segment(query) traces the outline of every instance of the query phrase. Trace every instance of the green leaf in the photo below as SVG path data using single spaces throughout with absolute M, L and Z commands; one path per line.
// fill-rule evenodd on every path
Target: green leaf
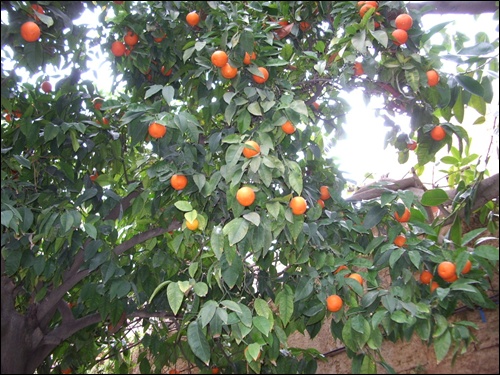
M 259 331 L 266 336 L 268 336 L 272 326 L 271 322 L 266 318 L 262 316 L 255 316 L 257 317 L 253 317 L 253 324 L 257 329 Z
M 494 261 L 498 261 L 499 259 L 499 252 L 498 247 L 496 247 L 489 245 L 481 245 L 477 247 L 476 247 L 474 251 L 474 254 L 479 257 Z
M 284 284 L 284 289 L 282 290 L 276 295 L 275 302 L 279 309 L 279 316 L 285 328 L 288 324 L 293 314 L 294 308 L 294 297 L 293 292 L 290 286 Z
M 184 294 L 181 290 L 178 284 L 179 283 L 170 283 L 167 287 L 167 298 L 170 306 L 175 316 L 178 312 L 182 304 L 184 298 Z
M 114 300 L 115 297 L 119 299 L 123 297 L 128 294 L 131 289 L 131 283 L 125 280 L 117 280 L 119 281 L 115 281 L 111 284 L 110 291 L 110 298 Z
M 224 249 L 224 235 L 221 227 L 219 226 L 215 226 L 217 227 L 214 227 L 211 234 L 210 243 L 212 249 L 217 259 L 220 260 L 221 257 Z
M 381 222 L 383 218 L 387 215 L 388 211 L 387 207 L 373 206 L 367 213 L 363 221 L 363 227 L 367 229 L 371 229 L 372 228 Z
M 178 201 L 174 203 L 174 206 L 181 211 L 185 212 L 189 212 L 193 210 L 193 209 L 192 205 L 189 202 L 185 201 Z
M 445 358 L 451 346 L 451 334 L 448 329 L 445 333 L 434 340 L 434 348 L 437 361 L 439 363 Z
M 421 199 L 421 203 L 425 206 L 437 206 L 442 204 L 446 202 L 450 199 L 446 192 L 444 190 L 440 189 L 431 189 L 433 190 L 428 190 L 424 192 Z
M 237 243 L 241 241 L 246 235 L 248 231 L 249 227 L 249 222 L 242 218 L 237 218 L 232 220 L 224 226 L 223 230 L 223 234 L 228 237 L 230 246 L 232 246 Z
M 151 304 L 151 303 L 154 298 L 158 293 L 160 290 L 172 282 L 169 280 L 168 280 L 161 283 L 156 287 L 151 296 L 149 299 L 148 303 Z
M 472 94 L 482 97 L 484 94 L 484 90 L 480 83 L 478 82 L 474 79 L 468 76 L 464 75 L 456 75 L 455 79 L 459 85 L 463 87 L 464 89 Z
M 209 343 L 197 321 L 192 321 L 189 325 L 187 329 L 187 338 L 189 346 L 196 357 L 197 357 L 204 363 L 208 366 L 210 361 L 211 352 Z

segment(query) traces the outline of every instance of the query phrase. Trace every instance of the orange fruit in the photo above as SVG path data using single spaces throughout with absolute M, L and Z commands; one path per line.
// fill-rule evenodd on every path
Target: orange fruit
M 439 286 L 439 284 L 437 282 L 433 281 L 430 286 L 430 289 L 431 293 L 435 291 Z
M 182 190 L 187 186 L 188 182 L 188 180 L 186 176 L 179 174 L 174 174 L 171 178 L 170 183 L 172 187 L 176 190 Z
M 281 127 L 284 133 L 285 132 L 287 134 L 293 134 L 296 130 L 295 126 L 289 120 L 285 122 Z
M 317 102 L 313 102 L 312 105 L 316 111 L 319 110 L 320 106 L 321 105 Z
M 96 180 L 99 176 L 98 172 L 94 172 L 91 176 L 90 174 L 90 179 L 92 182 L 96 181 Z
M 376 8 L 378 8 L 378 1 L 366 1 L 363 3 L 370 5 L 371 5 Z
M 305 213 L 307 209 L 307 207 L 306 200 L 302 197 L 299 196 L 292 198 L 289 205 L 292 210 L 293 215 L 301 215 Z
M 167 130 L 166 126 L 163 125 L 156 122 L 154 122 L 150 124 L 148 128 L 148 132 L 150 136 L 156 139 L 161 138 L 165 135 Z
M 354 73 L 356 76 L 360 76 L 364 74 L 364 70 L 361 62 L 355 62 L 354 65 Z
M 199 24 L 200 18 L 199 14 L 195 11 L 192 11 L 186 15 L 186 21 L 189 25 L 193 27 Z
M 236 198 L 236 200 L 243 206 L 247 207 L 253 204 L 255 200 L 255 193 L 252 188 L 246 186 L 241 188 L 237 191 Z
M 307 30 L 311 27 L 310 23 L 306 22 L 307 21 L 302 21 L 301 23 L 300 21 L 299 27 L 301 31 L 305 32 Z
M 50 93 L 52 90 L 52 86 L 50 82 L 48 81 L 44 81 L 43 83 L 42 81 L 41 87 L 42 91 L 44 91 L 46 93 Z
M 411 140 L 411 141 L 407 143 L 407 148 L 412 151 L 416 149 L 417 147 L 417 142 L 413 140 Z
M 327 297 L 326 302 L 327 307 L 328 311 L 332 312 L 336 312 L 340 310 L 343 306 L 343 302 L 341 297 L 337 295 L 331 295 Z
M 32 4 L 31 7 L 33 10 L 41 14 L 44 14 L 44 8 L 38 4 Z M 41 20 L 40 19 L 35 13 L 32 17 L 37 21 Z
M 251 60 L 255 60 L 256 58 L 256 54 L 257 53 L 253 52 L 250 54 L 247 52 L 246 52 L 244 57 L 243 62 L 246 66 L 247 65 L 251 64 Z
M 251 140 L 245 142 L 245 147 L 243 150 L 243 155 L 247 158 L 251 158 L 255 156 L 260 153 L 260 146 L 255 141 Z M 251 147 L 246 147 L 249 146 Z
M 321 186 L 320 189 L 320 198 L 323 200 L 328 200 L 331 196 L 329 192 L 329 190 L 328 186 Z
M 395 22 L 395 26 L 397 29 L 401 29 L 407 31 L 411 28 L 413 24 L 413 20 L 411 16 L 408 14 L 401 14 L 396 17 Z
M 167 71 L 165 66 L 162 66 L 161 69 L 161 73 L 166 76 L 170 76 L 173 70 L 173 68 L 171 68 Z
M 356 280 L 362 285 L 363 283 L 363 279 L 361 275 L 357 273 L 353 273 L 348 276 L 350 278 L 352 278 Z
M 455 273 L 454 275 L 448 278 L 447 278 L 443 280 L 449 283 L 452 283 L 456 281 L 457 279 L 458 281 L 458 277 Z
M 220 369 L 219 368 L 214 366 L 214 367 L 211 368 L 211 373 L 214 374 L 218 374 L 220 373 Z
M 134 46 L 138 43 L 139 39 L 139 36 L 131 30 L 129 30 L 126 34 L 124 38 L 124 42 L 129 46 Z
M 41 36 L 41 32 L 40 28 L 35 22 L 31 21 L 26 21 L 28 22 L 23 23 L 20 29 L 20 33 L 23 39 L 27 42 L 33 42 L 37 41 L 40 37 Z
M 262 67 L 258 67 L 259 71 L 263 74 L 264 77 L 261 77 L 256 75 L 252 75 L 253 80 L 257 83 L 261 84 L 266 82 L 267 81 L 269 77 L 269 73 L 266 68 Z
M 216 50 L 218 51 L 213 52 L 211 56 L 211 61 L 213 65 L 220 68 L 224 66 L 228 63 L 228 56 L 225 51 L 220 50 Z
M 436 141 L 440 141 L 444 139 L 446 136 L 446 132 L 442 126 L 438 125 L 431 130 L 430 135 L 432 139 Z
M 318 199 L 317 202 L 321 207 L 322 208 L 326 207 L 325 206 L 325 204 L 323 200 L 322 199 Z
M 172 374 L 180 374 L 180 371 L 176 369 L 172 369 L 167 373 Z
M 99 111 L 101 110 L 103 104 L 103 100 L 100 98 L 94 98 L 92 102 L 95 109 Z
M 224 78 L 231 79 L 237 76 L 238 70 L 236 67 L 234 67 L 228 63 L 226 63 L 220 70 L 221 74 Z
M 199 223 L 198 219 L 193 220 L 195 221 L 189 222 L 191 221 L 186 221 L 186 227 L 191 230 L 193 231 L 197 229 L 198 229 Z
M 72 374 L 72 369 L 70 368 L 64 368 L 66 369 L 62 369 L 61 372 L 63 374 Z
M 419 280 L 420 278 L 420 282 L 427 285 L 428 283 L 429 285 L 431 281 L 433 277 L 433 276 L 431 272 L 427 270 L 424 270 L 420 275 Z
M 125 44 L 124 43 L 119 41 L 116 41 L 112 43 L 111 48 L 111 52 L 117 57 L 123 56 L 125 54 L 126 48 Z
M 401 217 L 398 213 L 399 212 L 395 212 L 394 216 L 397 221 L 403 223 L 403 222 L 407 222 L 410 220 L 411 214 L 411 213 L 409 209 L 405 207 L 405 211 Z
M 456 268 L 455 264 L 449 261 L 444 261 L 439 264 L 437 269 L 438 275 L 446 281 L 446 279 L 449 279 L 456 275 Z
M 398 235 L 394 240 L 393 242 L 396 246 L 401 247 L 403 247 L 405 245 L 406 241 L 406 237 L 403 235 Z
M 348 270 L 348 267 L 346 265 L 342 265 L 338 267 L 334 272 L 334 274 L 335 274 L 341 271 L 342 270 Z
M 461 274 L 465 274 L 469 273 L 472 267 L 472 264 L 470 260 L 467 260 L 466 263 L 461 272 Z
M 426 72 L 428 83 L 429 86 L 432 87 L 437 85 L 440 79 L 439 74 L 434 70 L 432 69 Z
M 392 35 L 394 44 L 399 45 L 405 44 L 408 39 L 408 35 L 406 31 L 402 29 L 397 29 L 392 32 Z
M 366 13 L 366 12 L 372 8 L 376 8 L 371 4 L 366 4 L 362 5 L 359 11 L 360 16 L 363 17 Z
M 289 22 L 287 20 L 283 19 L 281 20 L 277 23 L 283 27 L 287 26 L 288 24 L 289 26 Z
M 96 120 L 97 123 L 101 125 L 105 125 L 103 126 L 109 125 L 109 119 L 107 117 L 103 117 L 102 122 L 100 120 Z
M 153 37 L 154 41 L 157 43 L 161 43 L 166 37 L 167 36 L 166 33 L 162 33 L 164 34 L 158 37 Z

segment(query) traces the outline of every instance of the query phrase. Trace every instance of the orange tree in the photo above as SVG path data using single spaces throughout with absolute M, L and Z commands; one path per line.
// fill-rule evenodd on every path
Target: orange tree
M 414 334 L 434 346 L 439 361 L 451 350 L 455 354 L 473 340 L 473 323 L 447 321 L 457 305 L 495 307 L 488 297 L 488 278 L 497 270 L 498 249 L 472 242 L 478 231 L 468 235 L 460 233 L 460 218 L 481 207 L 488 219 L 495 211 L 494 196 L 487 196 L 478 208 L 475 199 L 482 186 L 484 173 L 478 171 L 471 184 L 460 183 L 446 220 L 431 220 L 427 208 L 448 202 L 449 196 L 441 189 L 429 190 L 420 201 L 412 192 L 387 190 L 383 195 L 359 204 L 341 198 L 346 182 L 324 150 L 340 137 L 350 105 L 340 94 L 362 87 L 367 99 L 380 96 L 388 129 L 387 143 L 393 145 L 401 163 L 407 162 L 408 153 L 417 151 L 420 171 L 441 148 L 454 146 L 459 154 L 470 139 L 462 123 L 464 107 L 483 108 L 492 101 L 492 79 L 487 70 L 497 71 L 496 43 L 482 34 L 469 46 L 461 36 L 438 46 L 429 44 L 432 34 L 443 33 L 444 24 L 425 31 L 420 26 L 421 11 L 405 9 L 403 2 L 380 2 L 364 8 L 361 18 L 358 2 L 43 2 L 34 7 L 28 2 L 2 2 L 2 219 L 2 373 L 90 371 L 97 361 L 109 359 L 117 372 L 128 372 L 132 361 L 145 373 L 175 366 L 179 359 L 208 373 L 215 367 L 225 373 L 313 373 L 322 354 L 314 350 L 288 347 L 287 337 L 298 330 L 314 337 L 328 320 L 334 337 L 344 342 L 355 371 L 373 371 L 377 363 L 390 368 L 379 353 L 384 340 L 406 340 Z M 100 93 L 95 82 L 82 78 L 94 53 L 111 62 L 112 92 Z M 394 39 L 395 18 L 405 12 L 413 18 L 406 42 Z M 213 51 L 224 51 L 236 76 L 228 80 L 211 61 Z M 40 82 L 57 79 L 48 75 L 51 67 L 70 69 L 49 94 L 39 90 Z M 25 21 L 35 21 L 42 29 L 39 39 L 27 43 L 19 33 Z M 439 277 L 436 266 L 445 260 L 456 264 L 456 281 L 448 282 Z M 237 202 L 236 193 L 246 185 L 255 192 L 255 200 L 247 207 Z M 91 34 L 85 24 L 75 22 L 87 8 L 100 22 Z M 442 53 L 457 64 L 457 74 L 440 73 Z M 411 116 L 411 133 L 405 134 L 394 120 L 398 114 Z M 289 203 L 296 196 L 308 202 L 305 213 L 293 213 Z M 327 297 L 336 294 L 344 303 L 334 314 L 327 310 Z M 187 176 L 187 185 L 177 191 L 169 183 L 174 174 Z M 449 239 L 440 243 L 438 235 L 444 224 L 454 222 Z M 437 289 L 419 281 L 420 272 L 430 270 Z M 436 142 L 429 133 L 438 124 L 445 130 L 444 139 Z M 143 345 L 138 358 L 130 361 L 130 342 Z M 395 221 L 394 214 L 402 215 L 407 207 L 412 212 L 408 222 Z M 297 130 L 287 135 L 280 126 L 289 120 Z M 322 186 L 327 186 L 330 197 L 318 204 Z M 429 85 L 426 73 L 434 69 L 440 76 Z M 401 248 L 392 243 L 402 233 L 407 241 Z M 406 148 L 410 138 L 419 144 L 415 151 Z M 469 259 L 473 269 L 460 274 Z M 254 141 L 244 154 L 245 141 Z M 153 136 L 148 130 L 156 122 Z

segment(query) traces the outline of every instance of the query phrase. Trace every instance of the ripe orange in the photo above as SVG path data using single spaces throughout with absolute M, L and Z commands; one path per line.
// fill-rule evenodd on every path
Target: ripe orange
M 325 206 L 325 204 L 323 200 L 322 199 L 318 199 L 317 202 L 321 207 L 323 209 Z
M 396 246 L 401 247 L 403 247 L 405 245 L 406 241 L 406 237 L 403 235 L 398 235 L 394 240 L 393 242 Z
M 254 192 L 253 189 L 247 186 L 244 186 L 238 190 L 236 195 L 236 199 L 241 205 L 246 207 L 252 205 L 254 202 L 256 197 Z
M 266 68 L 262 67 L 260 67 L 258 68 L 263 75 L 265 77 L 261 77 L 256 75 L 252 75 L 253 80 L 257 83 L 261 84 L 266 82 L 267 81 L 269 77 L 269 73 Z
M 247 158 L 251 158 L 255 156 L 260 153 L 260 146 L 255 141 L 251 140 L 245 142 L 245 147 L 243 150 L 243 155 Z
M 416 149 L 418 144 L 417 143 L 416 141 L 412 140 L 411 141 L 407 143 L 407 148 L 412 151 Z
M 313 102 L 312 105 L 316 111 L 319 110 L 320 106 L 321 105 L 317 102 Z
M 457 279 L 458 281 L 458 277 L 456 274 L 452 274 L 454 275 L 450 277 L 443 280 L 449 283 L 452 283 L 456 281 Z
M 172 374 L 180 374 L 180 371 L 176 369 L 172 369 L 167 373 Z
M 92 182 L 96 181 L 96 180 L 99 176 L 98 172 L 94 172 L 91 176 L 90 174 L 90 179 Z
M 129 46 L 134 46 L 138 43 L 139 39 L 139 37 L 136 33 L 131 30 L 129 30 L 126 34 L 124 38 L 125 43 Z
M 311 26 L 310 23 L 306 22 L 307 21 L 304 21 L 300 22 L 299 26 L 300 30 L 304 32 L 308 30 Z
M 407 222 L 410 220 L 411 214 L 410 210 L 409 209 L 405 207 L 405 211 L 401 217 L 399 216 L 398 212 L 395 212 L 394 216 L 397 221 L 403 223 L 403 222 Z
M 467 260 L 466 263 L 461 272 L 461 274 L 465 274 L 469 273 L 472 267 L 472 264 L 470 260 Z
M 342 265 L 338 267 L 334 272 L 334 274 L 336 274 L 342 270 L 348 270 L 348 267 L 346 265 Z
M 161 138 L 165 135 L 167 130 L 166 126 L 163 125 L 156 122 L 154 122 L 150 124 L 148 128 L 148 132 L 150 136 L 156 139 Z
M 430 135 L 432 139 L 436 141 L 440 141 L 444 139 L 446 136 L 446 132 L 442 126 L 438 125 L 431 130 Z
M 328 311 L 332 312 L 336 312 L 340 310 L 343 306 L 343 302 L 341 297 L 337 295 L 331 295 L 327 297 L 326 302 L 327 307 Z
M 331 196 L 329 192 L 329 190 L 328 186 L 321 186 L 320 189 L 320 198 L 323 200 L 328 200 Z
M 176 190 L 182 190 L 187 186 L 188 182 L 188 180 L 186 176 L 179 174 L 174 174 L 171 178 L 170 183 L 172 187 Z
M 378 1 L 366 1 L 363 3 L 370 5 L 371 5 L 376 8 L 378 8 Z
M 227 63 L 222 67 L 220 69 L 221 75 L 225 78 L 230 79 L 235 78 L 238 73 L 238 69 L 235 67 L 234 67 L 228 63 Z
M 218 374 L 220 373 L 220 369 L 217 367 L 215 366 L 211 368 L 211 373 L 214 374 Z
M 199 14 L 195 11 L 192 11 L 186 15 L 186 21 L 189 25 L 193 27 L 199 24 L 200 18 Z
M 296 130 L 295 126 L 289 120 L 285 122 L 281 127 L 284 133 L 285 132 L 287 134 L 293 134 Z
M 292 210 L 293 215 L 301 215 L 305 213 L 307 209 L 307 207 L 306 200 L 302 197 L 299 196 L 292 198 L 289 205 Z
M 186 221 L 186 227 L 192 231 L 197 230 L 199 226 L 199 222 L 198 219 L 193 220 L 195 221 L 189 222 L 191 221 Z
M 246 66 L 247 65 L 251 64 L 251 61 L 256 59 L 256 57 L 257 57 L 255 52 L 253 52 L 250 54 L 247 52 L 246 52 L 244 57 L 243 62 Z
M 157 37 L 153 37 L 154 41 L 157 43 L 161 43 L 166 37 L 167 36 L 166 33 L 163 33 L 161 36 Z
M 354 65 L 354 73 L 356 76 L 360 76 L 364 74 L 364 70 L 361 62 L 355 62 Z
M 46 93 L 50 93 L 52 90 L 52 86 L 50 82 L 48 81 L 44 81 L 43 83 L 42 81 L 41 87 L 42 91 L 44 91 Z
M 402 29 L 397 29 L 392 32 L 392 35 L 394 44 L 399 45 L 405 44 L 408 39 L 408 35 L 406 31 Z
M 431 293 L 435 291 L 439 286 L 439 284 L 437 282 L 433 281 L 430 286 L 430 289 Z
M 162 66 L 161 69 L 161 73 L 166 76 L 170 76 L 173 70 L 173 68 L 171 68 L 167 71 L 165 66 Z
M 432 87 L 437 85 L 440 79 L 439 74 L 434 70 L 432 69 L 426 72 L 428 83 L 429 86 Z
M 64 368 L 66 369 L 62 369 L 61 372 L 63 374 L 72 374 L 72 369 L 70 368 Z
M 228 63 L 228 56 L 225 51 L 220 50 L 216 50 L 218 51 L 213 52 L 211 56 L 211 61 L 213 65 L 220 68 L 224 66 Z
M 356 280 L 362 285 L 363 283 L 363 279 L 361 275 L 357 273 L 353 273 L 348 276 L 350 278 L 352 278 Z
M 367 12 L 369 10 L 372 8 L 376 8 L 371 4 L 366 4 L 362 5 L 359 11 L 360 16 L 363 17 Z
M 283 27 L 287 26 L 288 24 L 289 26 L 289 22 L 287 20 L 283 19 L 281 20 L 277 23 Z
M 449 261 L 442 261 L 438 266 L 437 271 L 439 276 L 445 280 L 448 279 L 452 278 L 456 273 L 456 268 L 455 264 Z
M 23 39 L 27 42 L 33 42 L 37 41 L 40 37 L 41 36 L 41 32 L 40 28 L 35 22 L 31 21 L 26 21 L 28 22 L 23 23 L 20 29 L 20 33 Z
M 411 16 L 408 14 L 401 14 L 396 17 L 395 22 L 395 26 L 397 29 L 401 29 L 407 31 L 411 28 L 413 24 L 413 20 Z
M 427 270 L 425 270 L 420 274 L 420 278 L 421 283 L 426 284 L 430 284 L 431 280 L 432 280 L 433 276 L 431 272 Z
M 107 117 L 103 117 L 102 122 L 100 120 L 96 120 L 96 121 L 98 124 L 106 126 L 109 125 L 109 119 Z
M 103 104 L 103 100 L 100 98 L 94 98 L 92 102 L 95 109 L 99 111 L 101 110 Z
M 125 44 L 124 43 L 119 41 L 116 41 L 112 43 L 111 48 L 111 52 L 117 57 L 123 56 L 125 54 L 126 48 Z
M 38 4 L 32 4 L 31 7 L 33 10 L 41 14 L 44 14 L 44 8 Z M 40 19 L 35 13 L 32 17 L 37 21 L 41 20 Z

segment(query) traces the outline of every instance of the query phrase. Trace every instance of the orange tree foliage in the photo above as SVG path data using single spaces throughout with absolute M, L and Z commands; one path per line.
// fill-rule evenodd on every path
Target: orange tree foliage
M 10 116 L 2 118 L 2 348 L 14 348 L 15 332 L 4 327 L 15 327 L 30 339 L 10 353 L 18 368 L 2 364 L 2 369 L 41 372 L 66 368 L 89 372 L 97 358 L 126 349 L 125 327 L 133 322 L 142 323 L 135 330 L 151 358 L 142 353 L 138 360 L 142 372 L 156 371 L 183 358 L 207 373 L 213 365 L 225 373 L 314 373 L 320 352 L 288 347 L 287 337 L 298 330 L 314 337 L 329 317 L 332 335 L 345 344 L 355 372 L 373 370 L 378 363 L 391 368 L 378 354 L 384 340 L 407 340 L 414 334 L 434 345 L 439 361 L 451 350 L 456 354 L 473 339 L 473 323 L 447 321 L 458 304 L 490 308 L 487 279 L 497 267 L 498 254 L 492 247 L 473 243 L 457 229 L 446 243 L 437 243 L 442 222 L 429 220 L 425 207 L 445 203 L 441 191 L 431 192 L 426 204 L 409 192 L 388 192 L 380 198 L 359 205 L 344 201 L 341 194 L 347 182 L 324 150 L 342 136 L 346 113 L 352 108 L 340 94 L 362 87 L 367 100 L 377 95 L 385 104 L 378 114 L 386 119 L 388 144 L 392 144 L 401 163 L 407 162 L 409 151 L 418 153 L 418 169 L 433 161 L 436 151 L 455 144 L 460 153 L 469 139 L 462 122 L 464 107 L 484 108 L 492 100 L 492 78 L 484 72 L 496 69 L 495 44 L 482 35 L 471 45 L 461 36 L 439 46 L 429 44 L 432 35 L 443 32 L 444 24 L 423 31 L 416 10 L 406 44 L 396 45 L 391 37 L 397 15 L 408 12 L 402 2 L 380 2 L 360 17 L 357 1 L 315 2 L 44 2 L 36 21 L 41 28 L 41 38 L 31 44 L 21 39 L 19 27 L 35 15 L 29 2 L 2 2 L 2 109 Z M 111 64 L 112 92 L 98 92 L 96 82 L 82 79 L 95 45 Z M 452 283 L 440 279 L 435 269 L 444 259 L 455 263 L 458 271 L 471 259 L 473 270 Z M 443 52 L 452 61 L 466 67 L 455 74 L 441 73 L 438 85 L 428 86 L 426 71 L 440 71 Z M 210 61 L 213 51 L 224 50 L 238 75 L 227 80 Z M 49 67 L 71 68 L 71 74 L 59 80 L 47 95 L 36 88 L 48 78 Z M 112 55 L 110 46 L 131 31 L 140 38 L 120 56 Z M 86 8 L 97 13 L 99 24 L 91 35 L 85 25 L 73 23 Z M 256 201 L 246 208 L 236 201 L 236 192 L 245 185 L 256 191 Z M 305 214 L 293 215 L 289 203 L 294 196 L 304 197 L 308 206 Z M 439 286 L 435 292 L 418 280 L 421 271 L 430 269 Z M 345 304 L 335 314 L 326 310 L 326 297 L 339 294 Z M 148 136 L 148 127 L 154 121 L 167 127 L 166 135 L 157 139 Z M 186 175 L 189 183 L 181 192 L 172 188 L 169 181 L 174 174 Z M 248 139 L 260 145 L 260 152 L 248 160 L 241 153 Z M 394 120 L 398 114 L 411 116 L 411 133 L 405 134 Z M 116 371 L 128 372 L 127 351 L 113 357 Z M 438 123 L 447 131 L 444 140 L 435 142 L 429 133 Z M 187 13 L 197 11 L 201 21 L 192 27 L 185 22 Z M 321 186 L 327 186 L 332 197 L 317 205 Z M 411 221 L 402 224 L 393 217 L 411 209 Z M 298 129 L 289 136 L 280 126 L 290 120 Z M 262 77 L 259 67 L 266 68 L 270 76 L 261 84 L 252 77 Z M 407 237 L 404 248 L 392 244 L 400 233 Z M 419 143 L 416 151 L 406 148 L 411 138 Z M 186 222 L 199 222 L 197 230 L 186 229 Z M 355 74 L 355 62 L 362 63 L 363 73 Z M 103 106 L 96 110 L 92 101 L 97 98 Z M 245 65 L 246 53 L 257 57 Z M 362 282 L 346 276 L 357 272 Z M 374 237 L 372 228 L 386 235 Z M 390 276 L 382 281 L 380 271 Z

